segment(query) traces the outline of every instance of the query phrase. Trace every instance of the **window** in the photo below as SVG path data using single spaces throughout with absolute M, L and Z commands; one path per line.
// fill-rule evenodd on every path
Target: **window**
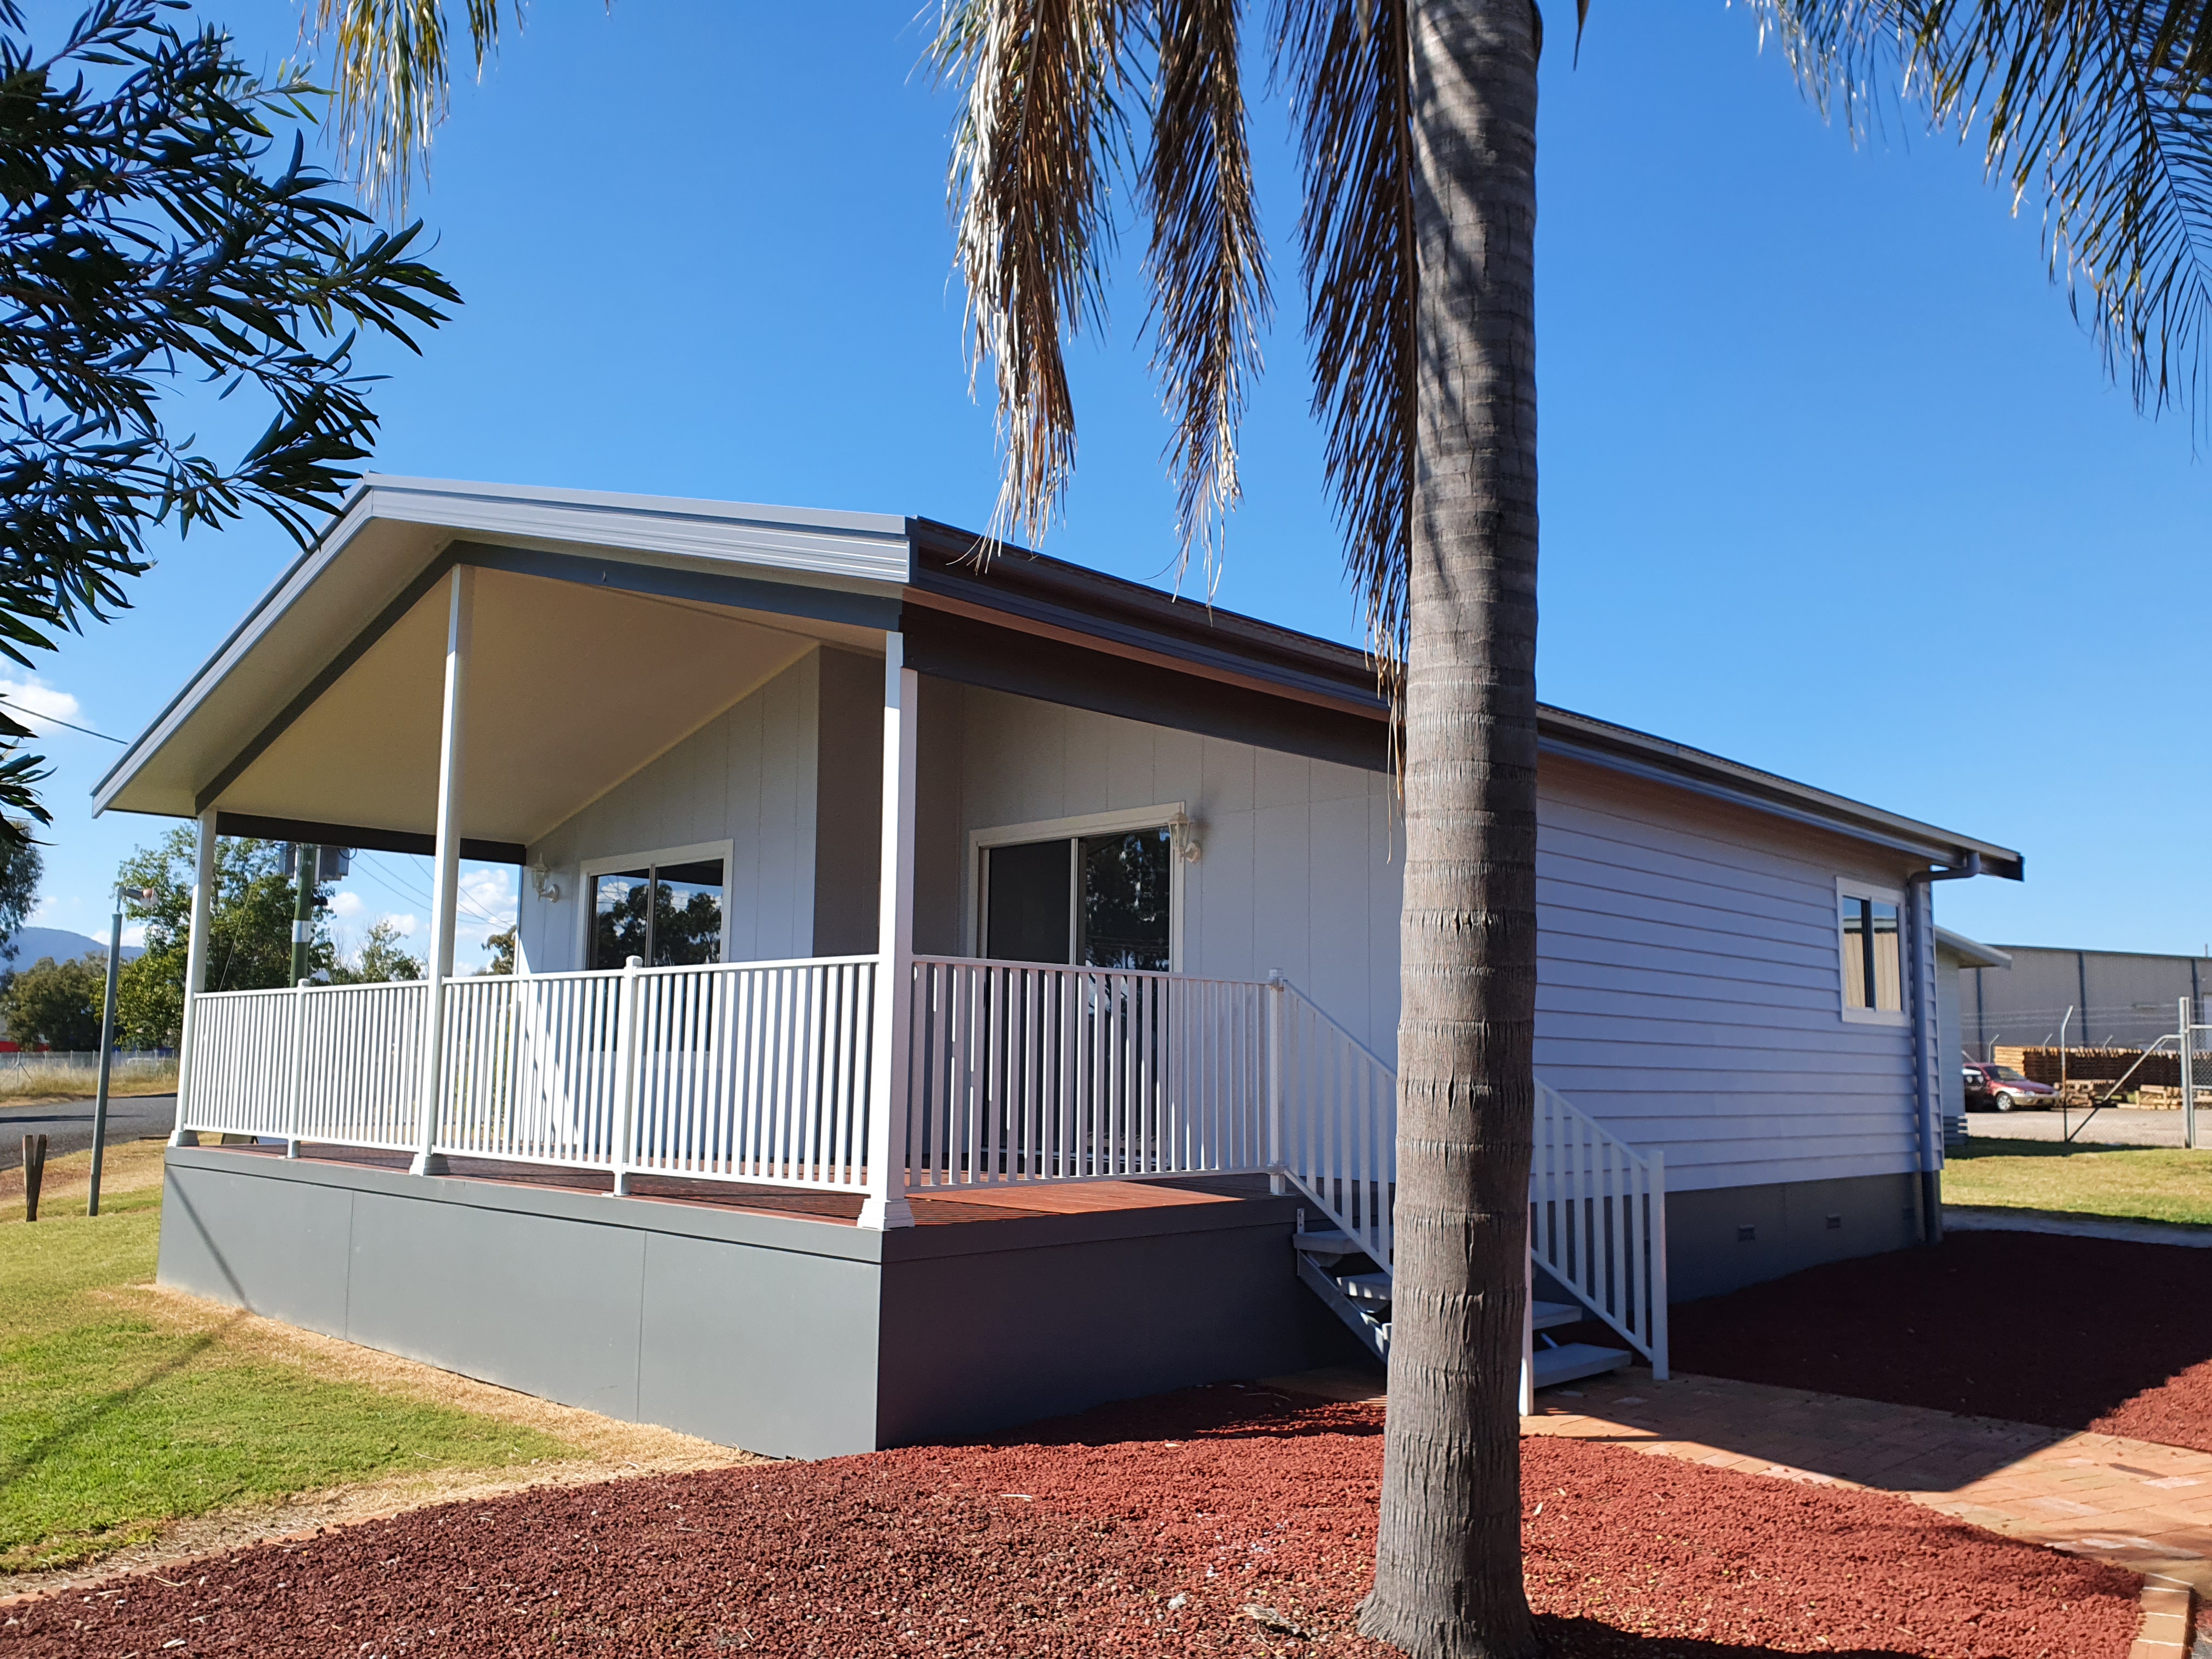
M 1903 969 L 1900 926 L 1902 896 L 1893 891 L 1838 882 L 1838 901 L 1843 1016 L 1846 1020 L 1904 1024 Z
M 1176 830 L 1160 818 L 1180 817 L 1179 807 L 1154 811 L 1154 823 L 1137 824 L 1070 819 L 1067 832 L 1030 837 L 1023 833 L 1059 826 L 1029 825 L 978 837 L 981 895 L 979 939 L 983 955 L 993 959 L 1163 971 L 1173 967 Z
M 611 867 L 587 872 L 589 898 L 586 965 L 592 969 L 619 969 L 634 955 L 650 966 L 696 965 L 721 961 L 724 929 L 725 857 L 684 857 L 683 848 L 664 863 L 652 854 L 635 860 L 606 860 Z

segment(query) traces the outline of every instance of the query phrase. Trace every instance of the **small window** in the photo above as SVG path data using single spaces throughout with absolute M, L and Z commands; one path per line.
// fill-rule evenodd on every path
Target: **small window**
M 1171 969 L 1172 832 L 1163 826 L 994 846 L 985 849 L 984 954 L 993 959 L 1160 971 Z
M 591 877 L 591 968 L 619 969 L 634 955 L 650 966 L 697 965 L 720 962 L 723 929 L 724 866 L 719 858 L 601 872 Z
M 1843 1012 L 1846 1018 L 1902 1021 L 1904 1011 L 1899 896 L 1878 890 L 1838 885 L 1838 898 Z

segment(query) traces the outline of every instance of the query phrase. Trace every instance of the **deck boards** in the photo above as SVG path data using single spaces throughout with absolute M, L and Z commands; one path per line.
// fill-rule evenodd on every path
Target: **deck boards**
M 945 1225 L 1020 1218 L 1024 1216 L 1084 1214 L 1233 1202 L 1267 1196 L 1265 1176 L 1177 1177 L 1157 1182 L 1094 1182 L 946 1190 L 947 1195 L 909 1197 L 917 1225 Z M 631 1176 L 631 1200 L 789 1217 L 848 1226 L 857 1224 L 862 1199 L 858 1194 L 806 1190 L 638 1174 Z M 458 1158 L 451 1161 L 450 1176 L 514 1188 L 605 1193 L 611 1183 L 605 1173 Z M 410 1161 L 408 1153 L 308 1144 L 301 1161 L 404 1170 Z M 275 1146 L 240 1146 L 227 1149 L 254 1156 L 283 1158 L 283 1149 Z

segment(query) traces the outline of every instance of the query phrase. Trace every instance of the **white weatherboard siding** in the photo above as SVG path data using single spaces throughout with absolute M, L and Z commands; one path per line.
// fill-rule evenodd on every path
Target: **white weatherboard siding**
M 1540 787 L 1538 1069 L 1547 1080 L 1634 1144 L 1666 1149 L 1670 1187 L 1683 1190 L 1903 1172 L 1917 1167 L 1910 1028 L 1849 1024 L 1841 1018 L 1835 878 L 1900 886 L 1910 866 L 1901 855 L 1595 767 L 1547 757 Z M 975 872 L 967 868 L 967 836 L 981 830 L 1183 801 L 1198 826 L 1203 858 L 1183 869 L 1183 972 L 1250 979 L 1277 968 L 1387 1060 L 1395 1054 L 1402 839 L 1394 850 L 1387 781 L 1379 775 L 1000 693 L 925 681 L 918 948 L 952 955 L 971 949 Z
M 580 906 L 589 899 L 578 867 L 587 860 L 730 839 L 735 847 L 726 894 L 731 960 L 773 960 L 808 956 L 813 945 L 821 653 L 817 649 L 564 823 L 529 849 L 533 860 L 543 859 L 560 888 L 557 902 L 539 902 L 524 875 L 520 938 L 525 960 L 532 972 L 559 971 L 580 968 Z
M 1387 1054 L 1394 1048 L 1397 1006 L 1396 938 L 1402 864 L 1392 858 L 1386 780 L 1373 773 L 1000 692 L 927 678 L 921 726 L 921 772 L 917 947 L 927 953 L 960 954 L 973 949 L 975 871 L 968 867 L 967 836 L 975 831 L 1182 802 L 1196 824 L 1201 859 L 1182 866 L 1183 973 L 1251 981 L 1278 969 L 1372 1048 Z
M 1901 1172 L 1917 1167 L 1910 1027 L 1848 1024 L 1841 1018 L 1835 878 L 1901 885 L 1908 866 L 1899 855 L 1599 769 L 1547 757 L 1540 793 L 1538 1070 L 1547 1081 L 1632 1143 L 1666 1149 L 1670 1188 L 1692 1189 Z

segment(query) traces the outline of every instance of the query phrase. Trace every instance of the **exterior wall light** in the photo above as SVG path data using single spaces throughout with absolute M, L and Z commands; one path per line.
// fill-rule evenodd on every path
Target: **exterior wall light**
M 1178 811 L 1169 822 L 1172 850 L 1175 857 L 1185 863 L 1196 864 L 1202 856 L 1202 847 L 1199 836 L 1199 825 L 1185 812 Z
M 545 863 L 540 859 L 531 866 L 528 871 L 535 893 L 541 901 L 548 903 L 557 902 L 560 896 L 561 890 Z

